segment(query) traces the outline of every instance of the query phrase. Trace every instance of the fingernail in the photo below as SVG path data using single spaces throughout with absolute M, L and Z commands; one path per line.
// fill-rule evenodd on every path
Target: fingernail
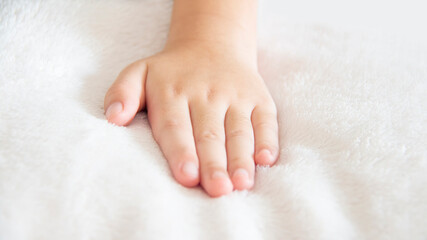
M 110 105 L 107 109 L 106 113 L 105 114 L 107 119 L 110 119 L 110 117 L 119 113 L 123 110 L 123 105 L 119 102 L 115 102 L 111 104 Z
M 199 172 L 198 168 L 195 163 L 189 162 L 187 162 L 183 164 L 182 168 L 182 172 L 187 176 L 192 178 L 196 178 L 197 177 Z
M 245 169 L 241 168 L 240 168 L 236 170 L 235 170 L 233 174 L 233 179 L 236 178 L 241 179 L 245 179 L 245 180 L 249 179 L 249 175 L 247 171 Z
M 258 164 L 259 163 L 262 165 L 266 165 L 270 164 L 274 162 L 274 158 L 272 154 L 269 150 L 265 149 L 264 149 L 260 151 L 257 156 L 258 160 Z
M 223 173 L 225 172 L 219 171 L 215 171 L 212 175 L 212 179 L 214 179 L 227 178 L 227 174 Z

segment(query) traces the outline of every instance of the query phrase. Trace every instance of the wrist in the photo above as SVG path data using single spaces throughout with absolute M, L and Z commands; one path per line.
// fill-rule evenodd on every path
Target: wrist
M 189 46 L 202 47 L 209 51 L 224 51 L 232 54 L 236 54 L 251 61 L 256 61 L 257 44 L 256 41 L 256 27 L 249 24 L 242 24 L 235 20 L 222 16 L 204 13 L 202 14 L 197 14 L 181 16 L 172 21 L 165 49 L 182 45 Z
M 184 39 L 173 41 L 168 42 L 161 53 L 172 52 L 183 54 L 183 56 L 191 56 L 191 58 L 196 58 L 200 62 L 208 61 L 211 64 L 215 64 L 220 62 L 224 62 L 237 63 L 245 65 L 257 71 L 257 56 L 245 48 L 241 46 L 237 47 L 232 43 L 228 42 L 225 43 L 216 41 L 196 39 L 188 39 Z

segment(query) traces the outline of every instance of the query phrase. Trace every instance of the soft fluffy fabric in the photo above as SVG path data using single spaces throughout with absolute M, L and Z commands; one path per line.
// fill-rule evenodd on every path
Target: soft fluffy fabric
M 427 239 L 427 45 L 422 36 L 420 6 L 391 3 L 384 5 L 371 1 L 355 1 L 351 5 L 313 0 L 299 1 L 263 1 L 260 14 L 259 68 L 275 100 L 279 114 L 281 156 L 277 164 L 270 168 L 257 168 L 255 188 L 251 191 L 236 192 L 217 199 L 209 198 L 201 188 L 186 189 L 173 179 L 167 163 L 152 136 L 145 113 L 140 113 L 129 127 L 120 127 L 107 123 L 103 114 L 103 96 L 121 69 L 131 62 L 159 51 L 165 42 L 172 4 L 170 0 L 124 1 L 118 0 L 96 1 L 46 1 L 42 0 L 28 1 L 1 0 L 0 7 L 0 240 L 52 239 L 298 239 Z

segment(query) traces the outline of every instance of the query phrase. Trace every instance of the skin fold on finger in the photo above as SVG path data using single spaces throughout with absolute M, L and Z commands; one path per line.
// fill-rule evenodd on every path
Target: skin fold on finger
M 228 163 L 228 170 L 235 190 L 243 190 L 252 188 L 254 183 L 254 179 L 255 165 L 253 157 L 254 149 L 254 138 L 251 120 L 251 114 L 253 107 L 245 107 L 241 105 L 237 106 L 231 106 L 226 113 L 225 122 L 226 140 L 226 144 Z
M 122 71 L 107 92 L 104 99 L 104 107 L 106 118 L 110 122 L 120 126 L 128 125 L 133 119 L 138 111 L 139 111 L 144 107 L 145 101 L 145 83 L 147 72 L 147 64 L 143 62 L 137 62 L 130 65 Z
M 197 155 L 194 142 L 190 116 L 188 103 L 185 98 L 174 99 L 158 98 L 159 99 L 154 99 L 153 104 L 149 103 L 148 112 L 149 119 L 155 140 L 157 141 L 164 155 L 168 162 L 174 176 L 177 181 L 184 186 L 191 187 L 198 185 L 200 181 L 199 161 Z
M 203 101 L 190 102 L 191 119 L 193 126 L 193 131 L 196 148 L 200 163 L 201 173 L 201 184 L 208 194 L 213 197 L 218 197 L 230 193 L 233 189 L 233 187 L 227 171 L 227 159 L 225 145 L 225 138 L 224 121 L 226 109 L 225 105 L 212 103 L 214 104 L 203 103 Z
M 255 107 L 252 113 L 252 123 L 254 131 L 255 141 L 255 161 L 258 165 L 269 166 L 273 165 L 277 160 L 279 153 L 278 149 L 279 144 L 278 129 L 277 116 L 275 107 L 270 105 L 270 106 L 263 105 L 261 106 L 259 105 Z

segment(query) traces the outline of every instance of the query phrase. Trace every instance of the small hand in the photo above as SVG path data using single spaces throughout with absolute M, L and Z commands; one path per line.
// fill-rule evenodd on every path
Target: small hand
M 255 164 L 273 165 L 278 156 L 278 129 L 275 105 L 265 85 L 256 68 L 241 56 L 225 49 L 193 43 L 183 43 L 168 48 L 152 57 L 135 62 L 124 69 L 107 92 L 104 104 L 108 121 L 121 126 L 129 124 L 139 110 L 147 109 L 148 117 L 155 138 L 168 162 L 176 180 L 184 186 L 191 187 L 200 183 L 209 195 L 216 197 L 229 193 L 234 189 L 241 190 L 250 188 L 254 185 Z

